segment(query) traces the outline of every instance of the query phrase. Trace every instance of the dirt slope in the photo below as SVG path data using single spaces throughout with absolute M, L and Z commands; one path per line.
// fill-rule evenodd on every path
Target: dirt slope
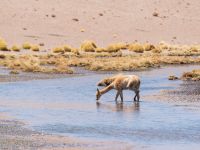
M 124 41 L 131 42 L 137 40 L 141 42 L 149 41 L 154 43 L 163 40 L 172 43 L 190 44 L 199 43 L 200 31 L 200 5 L 199 0 L 125 0 L 121 1 L 119 0 L 27 0 L 1 0 L 0 7 L 0 36 L 6 39 L 9 44 L 18 43 L 20 44 L 25 41 L 36 43 L 44 42 L 46 47 L 50 48 L 50 47 L 66 43 L 68 43 L 74 46 L 78 47 L 83 40 L 90 39 L 96 41 L 98 45 L 102 46 L 114 42 Z M 153 16 L 154 11 L 158 13 L 158 16 Z M 84 29 L 84 33 L 80 31 Z

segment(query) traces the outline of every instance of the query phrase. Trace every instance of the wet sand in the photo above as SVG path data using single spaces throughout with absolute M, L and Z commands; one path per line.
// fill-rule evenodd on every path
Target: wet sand
M 0 83 L 3 82 L 17 82 L 22 81 L 39 80 L 56 79 L 63 78 L 74 77 L 83 76 L 83 75 L 95 73 L 95 72 L 85 70 L 81 68 L 77 67 L 78 68 L 72 68 L 77 72 L 73 74 L 69 74 L 49 73 L 50 74 L 44 73 L 39 73 L 19 72 L 19 74 L 9 74 L 10 70 L 4 67 L 0 67 Z
M 25 127 L 24 128 L 24 123 L 20 121 L 16 121 L 13 119 L 9 119 L 9 117 L 2 113 L 0 113 L 0 149 L 6 149 L 10 150 L 10 149 L 14 150 L 21 149 L 31 149 L 52 150 L 65 150 L 63 149 L 72 150 L 77 150 L 84 149 L 91 150 L 95 149 L 99 150 L 120 149 L 127 149 L 125 150 L 133 149 L 133 145 L 121 142 L 109 142 L 95 141 L 82 140 L 78 138 L 67 137 L 61 136 L 56 135 L 44 134 L 43 133 L 34 131 Z

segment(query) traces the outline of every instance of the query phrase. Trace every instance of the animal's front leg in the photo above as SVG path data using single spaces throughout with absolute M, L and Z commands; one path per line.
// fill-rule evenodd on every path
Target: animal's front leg
M 122 102 L 123 102 L 123 91 L 121 89 L 120 93 L 120 97 Z
M 120 93 L 118 90 L 115 98 L 115 101 L 117 101 L 117 99 Z

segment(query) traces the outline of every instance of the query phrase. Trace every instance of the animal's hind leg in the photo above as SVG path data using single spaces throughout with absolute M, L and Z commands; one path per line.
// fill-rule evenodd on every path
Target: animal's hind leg
M 137 100 L 139 103 L 140 96 L 139 92 L 140 93 L 138 90 L 136 96 L 137 94 Z
M 121 100 L 123 103 L 123 91 L 121 89 L 120 94 Z
M 115 101 L 117 101 L 117 99 L 120 93 L 118 90 L 115 98 Z
M 134 101 L 136 101 L 137 93 L 138 92 L 135 92 Z
M 136 100 L 137 94 L 135 94 L 134 99 L 135 102 Z
M 139 101 L 140 98 L 139 91 L 135 91 L 134 101 Z

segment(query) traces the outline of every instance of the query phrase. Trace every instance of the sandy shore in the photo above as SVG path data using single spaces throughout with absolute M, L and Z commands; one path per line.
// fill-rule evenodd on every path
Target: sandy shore
M 70 137 L 65 137 L 61 136 L 44 134 L 34 131 L 31 130 L 24 127 L 25 124 L 23 122 L 17 121 L 3 113 L 0 113 L 0 149 L 4 149 L 8 150 L 15 149 L 15 150 L 20 149 L 29 149 L 54 150 L 65 150 L 63 149 L 72 150 L 76 150 L 85 149 L 90 150 L 97 149 L 101 150 L 116 149 L 124 149 L 128 150 L 133 148 L 133 146 L 129 144 L 121 142 L 108 142 L 83 140 L 81 139 Z

